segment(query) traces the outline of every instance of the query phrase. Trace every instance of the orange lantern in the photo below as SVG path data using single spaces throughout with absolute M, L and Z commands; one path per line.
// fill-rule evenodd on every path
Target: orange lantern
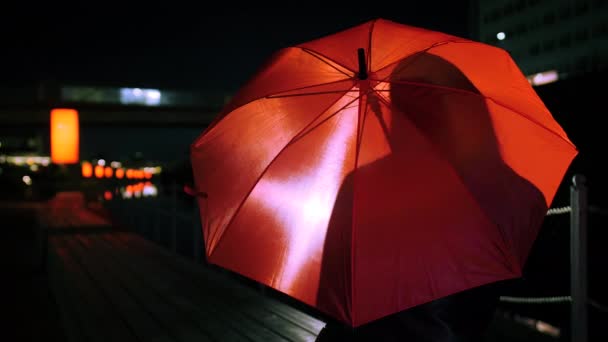
M 144 171 L 144 177 L 147 179 L 151 179 L 152 177 L 152 173 Z
M 104 170 L 104 174 L 106 178 L 110 178 L 113 176 L 113 172 L 114 173 L 112 168 L 108 166 L 106 166 Z
M 100 165 L 96 165 L 94 169 L 95 176 L 98 178 L 103 178 L 104 176 L 104 167 Z
M 107 201 L 111 200 L 113 197 L 113 195 L 111 191 L 105 191 L 104 194 L 104 199 Z
M 115 173 L 115 177 L 118 179 L 122 179 L 125 175 L 125 173 L 124 169 L 120 168 L 118 169 L 117 169 Z
M 91 163 L 86 161 L 82 163 L 81 167 L 81 171 L 82 175 L 84 178 L 88 178 L 92 177 L 93 172 L 93 168 Z
M 129 179 L 132 179 L 134 176 L 134 170 L 132 169 L 127 169 L 126 173 L 126 177 Z
M 51 159 L 54 164 L 70 164 L 77 163 L 79 159 L 79 125 L 78 112 L 73 109 L 58 108 L 51 111 L 50 125 L 51 151 Z

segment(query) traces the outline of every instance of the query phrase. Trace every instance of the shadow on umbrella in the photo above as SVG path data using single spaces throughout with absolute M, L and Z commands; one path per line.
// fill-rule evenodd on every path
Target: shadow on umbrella
M 328 341 L 356 334 L 360 340 L 379 341 L 400 341 L 406 338 L 417 341 L 444 341 L 449 337 L 480 338 L 492 317 L 499 293 L 506 280 L 518 278 L 547 210 L 546 198 L 535 186 L 512 170 L 503 160 L 500 143 L 496 136 L 487 98 L 451 63 L 433 54 L 422 51 L 393 66 L 388 81 L 389 87 L 372 87 L 362 90 L 362 101 L 366 101 L 358 131 L 356 168 L 345 177 L 335 201 L 324 242 L 319 287 L 317 308 L 338 319 L 330 322 L 317 341 Z M 377 315 L 378 309 L 391 307 L 408 309 L 377 319 L 365 316 L 368 311 Z M 378 155 L 369 151 L 383 148 L 386 153 Z M 366 322 L 358 327 L 351 322 Z

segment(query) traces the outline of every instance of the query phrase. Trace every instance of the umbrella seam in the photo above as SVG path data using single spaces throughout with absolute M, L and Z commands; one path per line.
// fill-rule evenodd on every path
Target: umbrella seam
M 502 107 L 524 118 L 540 127 L 549 132 L 567 145 L 572 148 L 576 151 L 578 150 L 576 146 L 570 141 L 551 129 L 547 127 L 533 118 L 524 113 L 509 106 L 491 97 L 483 96 L 485 99 L 489 100 Z
M 447 44 L 451 42 L 459 42 L 453 39 L 450 39 L 442 41 L 433 43 L 432 45 L 420 50 L 415 51 L 409 54 L 407 54 L 401 57 L 397 60 L 382 67 L 375 71 L 374 72 L 374 73 L 378 73 L 386 69 L 395 64 L 396 64 L 409 57 L 426 52 L 431 49 L 440 46 Z
M 370 26 L 368 38 L 368 45 L 367 66 L 368 71 L 367 69 L 368 74 L 370 73 L 372 62 L 372 41 L 373 33 L 375 26 L 376 22 L 380 19 L 376 19 L 374 20 L 373 20 Z
M 481 207 L 477 202 L 476 198 L 467 186 L 461 175 L 454 168 L 452 164 L 436 146 L 424 133 L 420 132 L 426 141 L 427 140 L 432 147 L 438 157 L 447 162 L 450 168 L 468 194 L 471 196 L 477 208 L 490 223 L 497 227 L 502 245 L 502 253 L 509 265 L 509 271 L 517 273 L 518 268 L 516 261 L 516 256 L 514 255 L 513 246 L 507 243 L 503 229 L 492 219 L 489 216 Z M 399 113 L 403 114 L 407 119 L 407 114 L 395 107 L 381 94 L 377 92 L 381 100 L 388 106 Z
M 357 195 L 356 189 L 359 159 L 361 146 L 363 138 L 363 131 L 366 120 L 368 107 L 366 102 L 364 108 L 361 104 L 363 101 L 363 95 L 368 96 L 373 93 L 373 89 L 370 88 L 366 93 L 359 96 L 359 109 L 357 126 L 355 160 L 353 171 L 353 201 L 351 219 L 352 217 L 351 226 L 351 283 L 350 281 L 351 289 L 351 320 L 353 324 L 357 321 L 354 316 L 356 312 L 355 307 L 355 266 L 355 245 L 356 247 L 355 239 L 355 221 L 356 213 L 355 209 L 356 193 Z
M 403 56 L 402 58 L 379 69 L 374 73 L 377 73 L 413 55 L 425 52 L 436 47 L 451 43 L 462 44 L 474 44 L 497 49 L 507 55 L 508 58 L 511 58 L 507 51 L 503 49 L 497 48 L 490 45 L 474 41 L 468 40 L 449 39 L 441 42 L 435 43 L 431 46 L 408 55 Z M 490 100 L 522 116 L 535 123 L 541 127 L 551 132 L 576 150 L 576 147 L 569 141 L 560 135 L 539 122 L 531 118 L 527 115 L 503 104 L 490 97 L 472 92 L 469 92 Z M 409 82 L 410 84 L 414 84 L 422 86 L 434 87 L 449 90 L 464 92 L 468 92 L 468 91 L 461 89 L 418 82 Z M 387 81 L 389 75 L 384 79 L 376 79 L 374 81 L 394 83 L 399 83 L 392 81 Z
M 260 174 L 254 182 L 252 186 L 243 197 L 243 198 L 237 207 L 233 215 L 228 222 L 213 249 L 209 254 L 211 255 L 220 245 L 226 232 L 232 224 L 234 220 L 239 213 L 244 204 L 251 194 L 259 182 L 261 180 L 268 170 L 278 158 L 292 143 L 295 139 L 322 115 L 341 99 L 343 97 L 339 97 L 334 101 L 331 102 L 320 114 L 316 116 L 296 134 L 293 137 L 290 141 L 286 143 L 281 150 L 277 153 Z M 330 116 L 333 116 L 343 110 L 347 106 L 353 102 L 357 100 L 357 97 L 355 99 L 339 109 Z
M 311 55 L 329 66 L 333 68 L 337 71 L 349 77 L 356 77 L 353 75 L 349 75 L 342 70 L 339 69 L 330 63 L 328 61 L 332 62 L 344 68 L 345 69 L 354 73 L 355 72 L 348 67 L 329 57 L 324 54 L 318 52 L 318 51 L 305 47 L 298 46 L 297 48 L 301 49 L 304 52 Z
M 497 100 L 492 97 L 483 95 L 483 94 L 457 88 L 426 83 L 410 81 L 389 81 L 385 80 L 373 79 L 375 81 L 388 83 L 393 84 L 401 84 L 417 86 L 443 90 L 466 94 L 473 95 L 484 99 L 489 100 L 502 107 L 526 119 L 530 122 L 540 127 L 549 132 L 565 143 L 569 146 L 577 150 L 576 146 L 556 132 L 544 125 L 528 115 L 505 104 Z M 381 90 L 383 91 L 374 90 L 379 93 L 387 91 Z
M 269 95 L 264 98 L 272 99 L 277 98 L 293 97 L 304 96 L 321 95 L 326 94 L 339 93 L 346 92 L 346 93 L 355 91 L 351 89 L 347 90 L 341 90 L 331 91 L 321 92 L 301 93 L 296 94 L 276 95 Z
M 308 126 L 303 130 L 293 137 L 292 141 L 289 142 L 289 144 L 292 144 L 298 141 L 318 127 L 320 126 L 336 115 L 341 111 L 345 109 L 351 105 L 356 101 L 357 101 L 358 97 L 356 97 L 353 99 L 345 105 L 338 111 L 330 115 L 316 124 L 312 126 Z
M 363 134 L 358 131 L 362 130 L 362 115 L 365 115 L 365 111 L 367 107 L 363 108 L 362 105 L 363 99 L 363 95 L 361 92 L 361 88 L 359 88 L 360 94 L 358 98 L 359 105 L 357 119 L 357 127 L 355 149 L 355 157 L 352 178 L 353 176 L 353 196 L 351 210 L 351 235 L 350 240 L 351 244 L 350 249 L 350 290 L 351 294 L 350 301 L 350 308 L 349 317 L 350 315 L 351 324 L 356 324 L 355 311 L 355 274 L 356 244 L 355 224 L 356 220 L 356 210 L 357 188 L 358 162 L 360 150 L 360 143 L 362 139 L 361 134 Z
M 223 115 L 224 110 L 220 111 L 219 115 L 215 118 L 205 130 L 195 138 L 194 142 L 191 145 L 191 152 L 197 148 L 201 143 L 201 139 L 216 126 L 219 122 L 238 109 L 243 107 L 256 101 L 263 99 L 271 99 L 277 97 L 273 95 L 274 93 L 269 93 L 252 99 L 238 106 L 227 112 Z M 324 86 L 352 80 L 352 77 L 329 82 L 323 83 L 300 87 L 284 90 L 275 94 L 278 94 L 300 90 L 304 89 Z M 299 96 L 296 94 L 291 95 L 279 96 L 281 97 Z M 229 104 L 224 107 L 224 108 L 228 108 Z M 311 95 L 315 95 L 312 92 Z

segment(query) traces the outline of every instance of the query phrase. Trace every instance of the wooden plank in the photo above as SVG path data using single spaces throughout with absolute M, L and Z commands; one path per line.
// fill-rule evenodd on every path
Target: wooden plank
M 271 298 L 265 297 L 245 286 L 235 283 L 235 280 L 216 273 L 199 265 L 194 264 L 180 257 L 165 251 L 142 239 L 136 238 L 128 234 L 117 234 L 130 250 L 137 249 L 139 253 L 144 253 L 145 259 L 156 264 L 164 263 L 171 272 L 185 279 L 190 279 L 191 284 L 194 288 L 192 292 L 196 291 L 213 294 L 232 307 L 239 315 L 243 315 L 256 322 L 256 326 L 263 326 L 270 329 L 276 334 L 288 340 L 313 340 L 325 324 L 318 320 Z M 284 313 L 291 311 L 290 316 Z
M 119 285 L 127 289 L 138 303 L 144 307 L 146 311 L 153 315 L 157 321 L 179 341 L 214 341 L 209 332 L 201 328 L 192 318 L 176 308 L 161 292 L 155 290 L 155 279 L 141 279 L 138 265 L 130 268 L 131 263 L 129 259 L 117 257 L 115 252 L 91 236 L 79 235 L 75 237 L 85 249 L 92 261 Z M 230 339 L 236 342 L 240 340 Z
M 225 302 L 221 300 L 216 296 L 208 293 L 204 295 L 200 288 L 192 287 L 190 279 L 185 279 L 173 273 L 161 264 L 153 262 L 143 254 L 139 254 L 139 250 L 127 249 L 120 240 L 113 238 L 115 234 L 104 234 L 104 239 L 97 242 L 105 245 L 107 249 L 106 254 L 115 254 L 119 259 L 128 261 L 131 265 L 131 272 L 136 273 L 150 286 L 155 288 L 161 295 L 186 314 L 195 319 L 197 323 L 203 325 L 218 341 L 286 341 L 264 327 L 256 327 L 245 317 L 227 307 Z
M 60 259 L 65 271 L 65 278 L 64 287 L 69 290 L 74 300 L 72 304 L 79 313 L 79 317 L 90 339 L 94 341 L 133 341 L 134 336 L 124 321 L 117 316 L 114 308 L 110 306 L 102 291 L 92 280 L 89 276 L 87 270 L 84 270 L 74 259 L 71 252 L 65 245 L 63 239 L 53 239 L 55 248 L 58 252 Z
M 181 272 L 191 273 L 196 277 L 204 276 L 205 280 L 213 279 L 217 282 L 223 283 L 220 286 L 226 287 L 232 291 L 232 295 L 243 301 L 254 301 L 257 305 L 261 305 L 268 310 L 291 321 L 312 333 L 316 334 L 325 326 L 325 322 L 318 318 L 296 309 L 275 299 L 262 296 L 258 292 L 251 288 L 237 283 L 229 276 L 225 274 L 219 274 L 214 270 L 206 268 L 202 265 L 196 264 L 189 260 L 161 249 L 159 252 L 166 255 L 171 263 L 170 267 L 174 267 Z M 158 247 L 152 243 L 144 239 L 129 239 L 129 234 L 116 234 L 126 243 L 131 245 L 135 248 L 148 248 L 157 249 Z
M 65 235 L 62 235 L 57 238 L 63 240 L 72 253 L 77 262 L 86 270 L 91 278 L 101 289 L 109 301 L 136 336 L 138 341 L 177 341 L 168 331 L 162 328 L 162 322 L 160 322 L 152 315 L 137 301 L 130 290 L 125 288 L 118 283 L 113 278 L 108 276 L 105 269 L 92 261 L 87 251 L 83 249 L 79 242 L 69 238 Z
M 81 322 L 80 321 L 81 317 L 76 314 L 74 304 L 69 294 L 70 291 L 67 289 L 65 275 L 67 271 L 60 256 L 68 252 L 59 247 L 58 249 L 52 238 L 48 243 L 53 245 L 49 249 L 47 263 L 49 278 L 49 284 L 54 295 L 58 306 L 62 324 L 67 339 L 72 342 L 88 341 L 88 339 L 82 330 Z

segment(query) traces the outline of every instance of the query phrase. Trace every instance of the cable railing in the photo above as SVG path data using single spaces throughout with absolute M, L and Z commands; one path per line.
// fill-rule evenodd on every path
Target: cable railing
M 552 208 L 547 211 L 547 216 L 554 216 L 569 215 L 570 241 L 569 240 L 570 258 L 570 294 L 561 296 L 529 297 L 501 296 L 500 301 L 505 303 L 520 304 L 556 304 L 566 303 L 570 305 L 571 327 L 571 340 L 578 342 L 587 342 L 589 337 L 588 324 L 588 306 L 604 313 L 608 313 L 608 307 L 593 299 L 588 297 L 588 265 L 587 261 L 588 249 L 588 216 L 591 212 L 608 218 L 608 210 L 587 204 L 587 190 L 585 178 L 581 175 L 574 175 L 570 189 L 570 205 L 561 207 Z

